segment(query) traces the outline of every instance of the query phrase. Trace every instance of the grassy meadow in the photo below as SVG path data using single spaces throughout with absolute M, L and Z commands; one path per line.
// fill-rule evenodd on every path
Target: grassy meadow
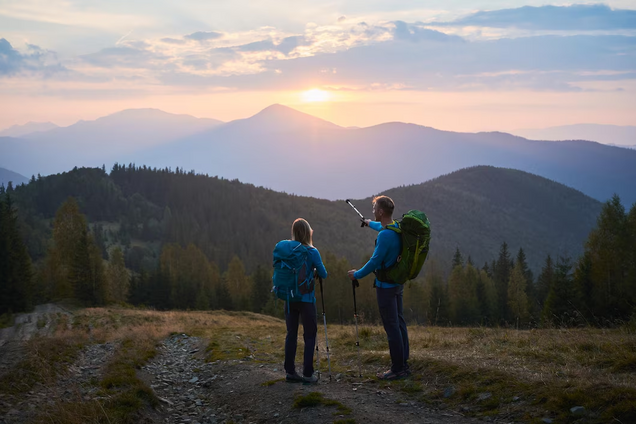
M 386 384 L 392 389 L 404 392 L 405 399 L 420 401 L 441 408 L 450 408 L 472 416 L 494 416 L 511 414 L 526 422 L 540 422 L 542 417 L 551 416 L 558 422 L 636 422 L 636 329 L 632 327 L 609 329 L 557 329 L 525 330 L 485 328 L 454 328 L 409 326 L 412 374 L 409 379 Z M 137 377 L 136 370 L 155 355 L 157 342 L 174 333 L 182 333 L 207 339 L 206 361 L 239 359 L 260 364 L 281 364 L 281 378 L 285 332 L 284 320 L 248 312 L 211 311 L 207 312 L 160 311 L 122 308 L 76 309 L 72 321 L 60 314 L 51 337 L 37 337 L 27 342 L 27 352 L 14 370 L 0 377 L 0 396 L 17 398 L 39 384 L 53 388 L 56 380 L 77 357 L 82 348 L 92 343 L 116 342 L 117 350 L 106 366 L 101 381 L 93 382 L 99 388 L 103 401 L 58 401 L 39 416 L 39 422 L 136 422 L 139 411 L 158 403 L 151 389 Z M 329 325 L 328 330 L 333 374 L 342 374 L 345 382 L 357 375 L 358 360 L 354 326 Z M 362 323 L 359 327 L 363 380 L 374 379 L 375 373 L 385 369 L 389 363 L 388 346 L 383 328 Z M 319 321 L 320 368 L 326 375 L 327 361 L 324 352 L 324 330 Z M 573 416 L 569 409 L 575 406 L 584 406 L 586 410 L 584 417 Z M 302 333 L 301 329 L 297 362 L 302 363 Z

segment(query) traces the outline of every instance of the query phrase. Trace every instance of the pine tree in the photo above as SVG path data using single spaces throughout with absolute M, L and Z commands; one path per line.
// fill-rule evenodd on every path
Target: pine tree
M 12 198 L 9 193 L 4 194 L 0 193 L 0 314 L 11 312 L 21 312 L 30 309 L 33 291 L 33 271 L 30 258 L 21 236 L 16 212 L 13 206 Z
M 452 322 L 461 325 L 468 325 L 476 322 L 479 312 L 477 302 L 477 283 L 478 275 L 476 270 L 471 266 L 462 267 L 457 265 L 453 270 L 449 279 L 448 286 L 448 295 Z
M 452 270 L 453 270 L 458 266 L 463 266 L 463 258 L 460 252 L 458 247 L 457 247 L 453 258 L 452 265 Z
M 508 305 L 511 316 L 517 324 L 517 328 L 520 325 L 525 325 L 529 317 L 528 305 L 528 301 L 526 293 L 526 278 L 524 275 L 523 264 L 517 260 L 517 264 L 511 272 L 508 288 Z
M 511 260 L 509 255 L 507 243 L 503 242 L 500 249 L 499 257 L 496 263 L 494 271 L 494 279 L 497 290 L 499 310 L 499 320 L 508 320 L 508 305 L 507 300 L 508 284 L 510 277 L 511 267 L 510 269 Z
M 552 259 L 549 254 L 546 258 L 545 264 L 537 280 L 537 298 L 538 308 L 543 311 L 545 304 L 545 302 L 552 286 L 554 279 L 554 265 Z
M 86 218 L 80 213 L 78 205 L 74 198 L 69 197 L 67 201 L 61 205 L 57 212 L 53 225 L 53 246 L 48 250 L 46 261 L 47 273 L 50 277 L 50 284 L 49 293 L 52 298 L 67 298 L 75 295 L 75 288 L 71 280 L 82 282 L 79 273 L 85 272 L 80 267 L 88 265 L 88 254 L 87 225 Z M 83 265 L 80 261 L 78 255 L 83 257 Z M 82 248 L 78 247 L 78 243 L 82 243 Z M 76 273 L 72 278 L 71 272 Z
M 578 294 L 577 304 L 578 304 L 584 317 L 589 320 L 597 321 L 597 318 L 593 312 L 595 310 L 594 285 L 592 278 L 592 259 L 589 252 L 585 252 L 582 257 L 578 260 L 573 276 L 574 284 Z
M 494 282 L 485 270 L 480 270 L 477 285 L 477 298 L 481 316 L 480 325 L 492 325 L 495 321 L 498 309 L 496 288 Z
M 534 283 L 534 277 L 533 272 L 528 268 L 526 257 L 524 250 L 520 247 L 516 259 L 516 264 L 520 266 L 526 283 L 525 286 L 525 292 L 527 300 L 527 305 L 526 307 L 530 316 L 539 317 L 540 313 L 539 309 L 535 306 L 537 303 L 536 287 Z
M 559 257 L 555 269 L 554 276 L 554 280 L 547 298 L 542 315 L 542 321 L 545 325 L 549 322 L 567 326 L 580 323 L 580 321 L 573 301 L 579 297 L 574 285 L 571 272 L 572 266 L 570 258 L 564 257 Z
M 250 298 L 251 288 L 251 281 L 245 273 L 245 270 L 242 261 L 236 256 L 233 257 L 224 276 L 225 283 L 232 299 L 232 304 L 236 310 L 251 310 L 250 304 L 252 299 Z
M 630 243 L 628 239 L 627 216 L 618 196 L 614 195 L 612 199 L 605 203 L 597 221 L 597 227 L 590 234 L 584 250 L 589 253 L 591 260 L 591 275 L 594 286 L 594 296 L 596 301 L 595 315 L 605 316 L 611 319 L 627 319 L 632 308 L 628 294 L 631 290 L 627 278 L 628 251 Z
M 450 310 L 448 295 L 446 285 L 441 271 L 434 260 L 427 262 L 427 272 L 425 276 L 424 285 L 427 291 L 429 302 L 427 305 L 427 314 L 428 322 L 432 325 L 446 325 L 450 319 Z
M 125 268 L 124 256 L 120 247 L 114 247 L 110 253 L 110 260 L 107 269 L 107 289 L 106 302 L 124 303 L 128 301 L 130 286 L 130 276 L 129 271 Z
M 271 292 L 272 284 L 272 274 L 264 267 L 259 264 L 251 277 L 253 290 L 252 291 L 252 299 L 251 303 L 253 312 L 261 313 L 267 302 L 269 293 Z M 316 281 L 316 289 L 319 290 L 318 285 L 318 281 Z

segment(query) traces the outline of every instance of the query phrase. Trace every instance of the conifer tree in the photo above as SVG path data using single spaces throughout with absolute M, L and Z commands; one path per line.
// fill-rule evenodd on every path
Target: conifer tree
M 253 312 L 261 313 L 267 302 L 272 286 L 272 274 L 264 267 L 259 264 L 251 277 L 253 290 L 252 291 L 252 299 L 251 303 Z M 318 281 L 316 281 L 316 285 L 318 285 Z
M 517 327 L 520 325 L 525 325 L 529 317 L 528 305 L 528 301 L 526 293 L 526 277 L 525 277 L 522 263 L 518 261 L 511 273 L 508 288 L 508 305 L 511 318 L 517 323 Z
M 107 269 L 107 291 L 106 302 L 124 303 L 128 300 L 130 285 L 130 276 L 129 271 L 125 268 L 124 256 L 121 248 L 116 247 L 110 250 L 110 260 Z
M 452 322 L 461 325 L 467 325 L 476 322 L 479 312 L 477 302 L 477 285 L 478 275 L 476 270 L 471 266 L 462 267 L 457 265 L 453 270 L 449 279 L 448 286 L 448 293 L 450 308 Z
M 74 198 L 70 197 L 58 208 L 53 224 L 53 243 L 47 254 L 46 264 L 50 287 L 48 291 L 52 298 L 66 298 L 75 296 L 77 292 L 82 292 L 82 300 L 89 300 L 89 291 L 82 284 L 86 283 L 83 273 L 87 273 L 89 265 L 87 221 L 84 215 L 80 213 L 78 205 Z M 75 283 L 81 284 L 76 291 Z
M 578 297 L 573 281 L 571 272 L 572 268 L 571 259 L 566 257 L 559 257 L 555 269 L 554 276 L 554 280 L 547 298 L 542 315 L 542 321 L 544 324 L 551 323 L 568 326 L 576 324 L 578 320 L 576 308 L 574 302 Z
M 629 244 L 627 226 L 627 216 L 619 198 L 616 194 L 612 199 L 605 203 L 597 221 L 597 227 L 591 232 L 586 245 L 586 249 L 592 257 L 592 277 L 595 287 L 596 298 L 598 302 L 596 312 L 612 318 L 625 318 L 630 310 L 630 305 L 628 305 L 624 296 L 628 291 L 626 282 L 627 266 L 627 249 Z
M 627 217 L 627 226 L 626 266 L 626 296 L 629 300 L 632 306 L 631 316 L 636 316 L 636 203 L 633 204 Z
M 427 305 L 427 314 L 428 322 L 432 325 L 446 325 L 450 320 L 450 309 L 447 288 L 441 271 L 434 260 L 427 263 L 427 271 L 425 276 L 424 285 L 427 290 L 429 302 Z
M 595 306 L 596 300 L 594 297 L 595 292 L 592 277 L 592 260 L 590 252 L 584 252 L 583 256 L 578 260 L 573 277 L 575 287 L 578 295 L 577 304 L 580 308 L 581 312 L 588 321 L 597 322 L 597 318 L 593 312 L 596 308 Z
M 552 259 L 550 255 L 547 255 L 545 263 L 537 280 L 537 299 L 538 305 L 540 310 L 543 311 L 545 304 L 545 302 L 552 286 L 554 279 L 554 264 Z
M 498 309 L 497 300 L 497 294 L 494 282 L 487 272 L 483 270 L 479 271 L 479 276 L 477 284 L 477 298 L 481 316 L 480 321 L 480 325 L 489 325 L 494 324 Z
M 0 192 L 0 314 L 11 312 L 21 312 L 30 309 L 33 289 L 33 272 L 30 258 L 21 236 L 16 212 L 13 206 L 11 195 Z
M 460 252 L 458 247 L 457 247 L 453 258 L 452 265 L 452 270 L 453 270 L 458 266 L 463 266 L 463 258 Z
M 534 277 L 533 272 L 528 268 L 526 257 L 524 250 L 520 246 L 516 259 L 516 264 L 520 266 L 526 283 L 525 286 L 525 290 L 527 301 L 527 306 L 528 314 L 537 318 L 540 316 L 540 310 L 534 305 L 537 305 L 536 296 L 536 287 L 534 283 Z
M 235 255 L 228 266 L 228 269 L 224 275 L 225 284 L 229 291 L 233 305 L 236 310 L 251 310 L 251 282 L 245 271 L 242 261 Z
M 501 246 L 498 260 L 497 260 L 494 271 L 494 279 L 497 290 L 499 310 L 499 320 L 508 320 L 508 305 L 507 300 L 508 284 L 510 277 L 511 268 L 510 267 L 511 261 L 508 249 L 507 243 L 504 241 Z

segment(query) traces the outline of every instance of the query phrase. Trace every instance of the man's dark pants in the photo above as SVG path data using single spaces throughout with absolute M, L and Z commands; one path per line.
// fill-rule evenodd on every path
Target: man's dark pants
M 407 329 L 403 314 L 403 285 L 390 288 L 384 288 L 376 287 L 377 299 L 380 313 L 385 331 L 387 335 L 392 365 L 391 369 L 395 374 L 406 370 L 409 353 L 409 343 Z
M 285 360 L 284 365 L 285 371 L 289 374 L 295 374 L 295 358 L 297 347 L 297 341 L 299 322 L 299 317 L 302 321 L 303 328 L 304 348 L 303 375 L 309 377 L 313 375 L 314 371 L 313 359 L 317 330 L 317 320 L 316 307 L 315 303 L 301 302 L 290 302 L 285 304 L 285 314 L 287 330 L 287 334 L 285 342 Z

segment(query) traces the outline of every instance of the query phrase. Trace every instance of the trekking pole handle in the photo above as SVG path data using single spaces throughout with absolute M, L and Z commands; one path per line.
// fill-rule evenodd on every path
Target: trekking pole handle
M 365 221 L 364 222 L 365 218 L 364 217 L 357 209 L 352 203 L 350 199 L 346 199 L 346 201 L 355 211 L 360 217 L 361 221 L 362 219 L 361 227 L 363 227 L 367 225 Z

